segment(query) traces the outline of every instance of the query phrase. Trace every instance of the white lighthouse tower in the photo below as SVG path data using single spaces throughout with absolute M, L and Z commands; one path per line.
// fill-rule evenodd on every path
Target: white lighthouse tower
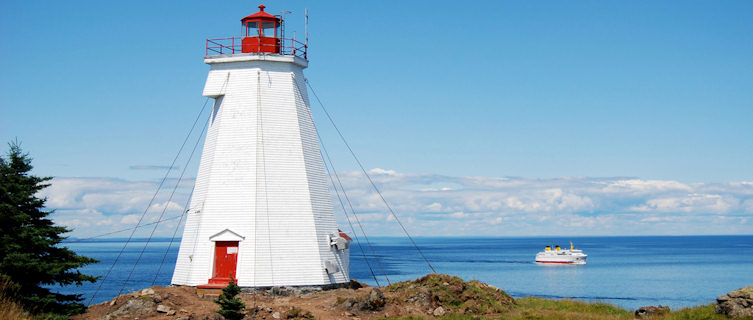
M 260 11 L 241 19 L 245 37 L 207 40 L 207 54 L 203 61 L 211 66 L 202 95 L 215 99 L 200 165 L 172 280 L 173 284 L 211 288 L 224 287 L 232 278 L 242 287 L 312 286 L 331 286 L 349 281 L 349 238 L 337 228 L 304 81 L 303 70 L 308 64 L 305 44 L 282 37 L 280 17 L 266 13 L 262 4 Z

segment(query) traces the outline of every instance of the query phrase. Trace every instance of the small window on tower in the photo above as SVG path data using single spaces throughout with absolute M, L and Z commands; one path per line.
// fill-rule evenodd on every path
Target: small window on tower
M 253 21 L 251 22 L 247 22 L 246 38 L 247 37 L 258 37 L 259 35 L 258 27 L 258 23 L 257 21 Z
M 262 22 L 262 36 L 265 37 L 275 37 L 275 23 L 273 22 Z

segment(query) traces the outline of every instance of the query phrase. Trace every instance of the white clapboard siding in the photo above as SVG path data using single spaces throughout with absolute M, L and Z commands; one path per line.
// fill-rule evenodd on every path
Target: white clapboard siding
M 212 276 L 214 260 L 214 236 L 226 230 L 220 237 L 237 236 L 239 241 L 237 276 L 239 285 L 245 287 L 330 285 L 349 281 L 349 250 L 336 251 L 329 241 L 330 235 L 338 233 L 315 129 L 311 116 L 303 73 L 308 62 L 297 57 L 256 54 L 236 54 L 204 58 L 211 67 L 203 94 L 215 100 L 190 207 L 172 280 L 173 284 L 196 286 L 207 283 Z M 336 262 L 340 271 L 329 274 L 325 268 L 327 261 Z

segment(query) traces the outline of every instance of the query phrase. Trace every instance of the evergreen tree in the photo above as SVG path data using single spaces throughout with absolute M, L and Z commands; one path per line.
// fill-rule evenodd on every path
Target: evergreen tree
M 220 306 L 220 310 L 216 311 L 218 313 L 228 320 L 241 320 L 246 316 L 241 311 L 245 308 L 245 304 L 237 296 L 241 291 L 240 287 L 231 279 L 228 285 L 222 289 L 221 295 L 214 302 Z
M 12 284 L 15 295 L 14 299 L 21 303 L 27 310 L 37 313 L 47 313 L 67 315 L 81 313 L 86 309 L 80 302 L 83 298 L 78 294 L 68 295 L 54 292 L 48 287 L 56 285 L 80 285 L 84 282 L 95 282 L 98 277 L 82 274 L 77 268 L 99 261 L 79 255 L 60 244 L 70 230 L 62 226 L 55 225 L 48 217 L 53 211 L 44 209 L 46 199 L 37 196 L 38 192 L 49 186 L 50 177 L 37 177 L 31 174 L 31 158 L 22 152 L 18 142 L 12 142 L 6 159 L 0 156 L 0 281 L 8 281 Z

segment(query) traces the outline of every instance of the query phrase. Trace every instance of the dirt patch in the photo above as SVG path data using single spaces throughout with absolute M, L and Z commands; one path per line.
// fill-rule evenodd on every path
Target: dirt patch
M 195 287 L 183 287 L 179 286 L 167 287 L 154 286 L 140 291 L 119 296 L 110 301 L 90 306 L 85 314 L 73 317 L 73 319 L 133 319 L 137 317 L 141 319 L 176 319 L 180 318 L 189 319 L 223 319 L 215 312 L 217 305 L 209 298 L 198 297 Z

